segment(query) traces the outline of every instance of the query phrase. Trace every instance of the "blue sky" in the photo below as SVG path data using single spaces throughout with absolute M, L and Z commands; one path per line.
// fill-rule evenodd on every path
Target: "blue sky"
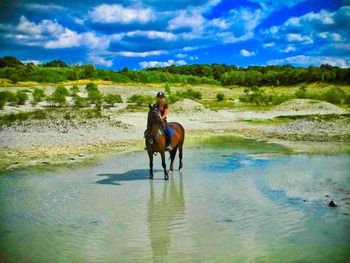
M 101 68 L 120 69 L 126 66 L 132 69 L 140 69 L 155 66 L 160 66 L 210 63 L 223 63 L 245 67 L 251 65 L 276 65 L 289 64 L 305 67 L 311 65 L 329 64 L 344 67 L 350 67 L 350 0 L 342 0 L 199 0 L 195 1 L 183 0 L 148 0 L 94 1 L 90 0 L 16 1 L 3 0 L 0 4 L 0 56 L 15 56 L 25 62 L 41 63 L 56 59 L 61 59 L 71 64 L 79 63 L 83 64 L 92 63 Z

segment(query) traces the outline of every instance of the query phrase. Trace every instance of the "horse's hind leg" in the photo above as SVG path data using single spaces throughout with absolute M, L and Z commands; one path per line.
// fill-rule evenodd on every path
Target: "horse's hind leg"
M 183 167 L 182 159 L 183 155 L 183 145 L 181 145 L 183 144 L 179 145 L 179 172 Z
M 170 170 L 173 171 L 174 170 L 173 167 L 173 163 L 176 155 L 177 149 L 177 147 L 174 148 L 176 149 L 173 149 L 170 153 L 171 162 L 170 166 Z
M 165 154 L 165 152 L 163 151 L 161 152 L 162 166 L 164 170 L 164 179 L 167 180 L 168 180 L 168 173 L 166 169 Z

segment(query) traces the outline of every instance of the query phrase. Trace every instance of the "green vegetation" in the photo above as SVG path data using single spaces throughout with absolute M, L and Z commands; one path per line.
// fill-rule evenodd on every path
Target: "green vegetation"
M 225 95 L 223 93 L 219 93 L 216 95 L 217 101 L 223 101 L 225 99 Z
M 48 97 L 48 101 L 51 102 L 53 102 L 55 104 L 59 104 L 59 106 L 67 106 L 67 103 L 66 96 L 70 95 L 69 94 L 69 92 L 67 88 L 63 86 L 57 86 L 55 91 Z
M 33 98 L 32 103 L 33 106 L 37 105 L 37 103 L 42 102 L 44 99 L 46 95 L 45 94 L 45 90 L 40 88 L 35 88 L 33 92 L 32 93 Z
M 28 96 L 27 93 L 21 90 L 18 90 L 16 93 L 17 101 L 18 105 L 25 105 L 26 101 L 28 100 Z
M 86 98 L 80 97 L 80 96 L 76 94 L 74 95 L 73 96 L 74 106 L 78 108 L 86 107 L 88 103 L 87 102 Z
M 151 68 L 139 71 L 126 68 L 120 71 L 116 71 L 103 69 L 97 69 L 93 64 L 83 65 L 67 65 L 63 60 L 56 60 L 40 65 L 35 65 L 32 63 L 24 64 L 15 58 L 7 56 L 0 59 L 0 78 L 9 79 L 13 83 L 20 81 L 31 81 L 49 83 L 57 83 L 71 80 L 71 81 L 83 79 L 99 80 L 103 80 L 121 83 L 181 83 L 184 87 L 188 84 L 194 85 L 199 84 L 221 85 L 226 86 L 238 85 L 250 87 L 255 86 L 285 86 L 303 83 L 311 83 L 318 82 L 348 84 L 350 83 L 350 68 L 341 68 L 328 65 L 322 65 L 318 67 L 311 66 L 307 68 L 294 67 L 290 65 L 278 66 L 251 66 L 247 68 L 241 68 L 233 65 L 217 64 L 208 65 L 204 64 L 177 66 L 173 65 L 168 67 L 158 68 Z
M 73 96 L 77 95 L 79 91 L 80 91 L 78 86 L 74 85 L 68 90 L 70 91 L 70 95 Z
M 114 106 L 115 103 L 121 103 L 123 102 L 122 99 L 121 95 L 117 94 L 109 94 L 104 97 L 104 101 L 108 104 L 112 106 Z
M 86 91 L 88 92 L 88 96 L 87 100 L 91 103 L 96 105 L 94 106 L 98 109 L 101 109 L 103 100 L 104 98 L 103 94 L 102 94 L 98 88 L 98 87 L 95 83 L 91 82 L 86 85 Z
M 202 98 L 202 95 L 200 91 L 197 91 L 192 88 L 186 88 L 188 89 L 179 91 L 181 90 L 176 91 L 175 96 L 181 98 L 186 98 L 196 100 L 198 100 Z
M 148 95 L 134 94 L 128 100 L 128 102 L 135 103 L 139 106 L 147 106 L 149 104 L 153 104 L 155 100 L 153 96 Z

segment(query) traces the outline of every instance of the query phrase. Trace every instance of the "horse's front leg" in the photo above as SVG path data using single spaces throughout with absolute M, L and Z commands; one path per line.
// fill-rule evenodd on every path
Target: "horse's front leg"
M 168 173 L 166 169 L 165 154 L 165 152 L 163 151 L 161 152 L 162 166 L 164 170 L 164 179 L 167 180 L 168 180 L 169 176 L 168 178 Z
M 149 163 L 150 168 L 149 171 L 149 179 L 152 179 L 153 177 L 153 152 L 149 150 L 148 149 Z

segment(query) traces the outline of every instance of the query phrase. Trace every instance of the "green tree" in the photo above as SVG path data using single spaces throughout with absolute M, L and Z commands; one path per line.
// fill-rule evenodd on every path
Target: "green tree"
M 94 65 L 90 64 L 89 64 L 85 66 L 84 73 L 85 78 L 94 78 L 96 75 L 96 69 Z

